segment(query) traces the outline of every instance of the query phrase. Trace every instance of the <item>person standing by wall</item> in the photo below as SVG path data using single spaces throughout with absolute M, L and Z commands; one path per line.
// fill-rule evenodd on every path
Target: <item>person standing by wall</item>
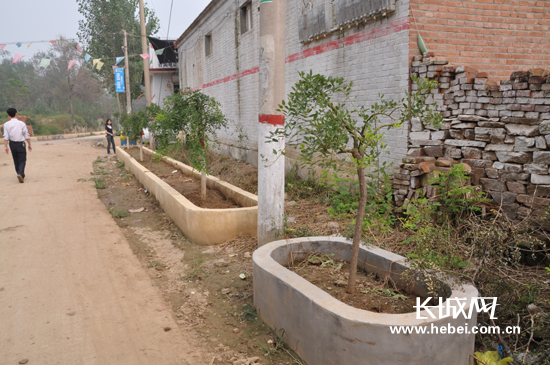
M 17 119 L 17 111 L 14 107 L 7 110 L 8 120 L 4 125 L 4 133 L 3 135 L 6 155 L 11 150 L 17 176 L 20 183 L 24 183 L 26 160 L 26 148 L 25 141 L 27 141 L 29 150 L 32 151 L 29 133 L 25 123 Z
M 110 147 L 112 143 L 113 152 L 116 154 L 116 150 L 114 138 L 114 132 L 112 126 L 112 121 L 109 119 L 107 119 L 105 127 L 107 142 L 108 142 L 107 149 L 107 153 L 110 154 Z

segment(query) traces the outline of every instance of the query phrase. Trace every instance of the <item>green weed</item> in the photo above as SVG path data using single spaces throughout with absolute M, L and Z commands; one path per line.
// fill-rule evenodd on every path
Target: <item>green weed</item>
M 114 218 L 123 218 L 129 215 L 127 211 L 123 209 L 124 210 L 116 210 L 113 208 L 112 207 L 109 211 Z
M 384 297 L 403 300 L 407 300 L 407 296 L 397 293 L 390 289 L 372 289 L 374 290 L 369 290 L 361 291 L 361 293 L 366 294 L 372 294 L 376 296 Z
M 94 178 L 93 180 L 95 184 L 96 189 L 105 189 L 106 187 L 105 181 L 102 179 L 98 178 Z

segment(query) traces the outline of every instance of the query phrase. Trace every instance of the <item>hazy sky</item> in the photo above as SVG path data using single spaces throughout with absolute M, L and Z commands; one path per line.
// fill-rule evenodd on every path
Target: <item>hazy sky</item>
M 34 43 L 27 49 L 28 44 L 33 41 L 41 41 L 55 39 L 60 36 L 77 39 L 78 22 L 82 17 L 78 10 L 76 0 L 0 0 L 0 8 L 4 10 L 0 25 L 0 44 L 16 42 L 22 42 L 20 49 L 14 44 L 9 44 L 3 49 L 10 52 L 12 58 L 15 53 L 25 55 L 24 60 L 29 59 L 35 52 L 47 50 L 50 43 Z M 173 0 L 173 4 L 169 33 L 169 39 L 177 39 L 208 4 L 211 0 Z M 166 39 L 170 17 L 170 8 L 172 0 L 144 0 L 147 6 L 153 9 L 160 22 L 160 27 L 158 32 L 155 36 Z

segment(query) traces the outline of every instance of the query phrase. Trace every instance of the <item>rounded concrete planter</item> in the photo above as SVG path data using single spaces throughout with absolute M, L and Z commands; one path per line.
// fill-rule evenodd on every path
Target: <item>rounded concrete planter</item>
M 285 342 L 293 349 L 310 365 L 360 365 L 371 364 L 398 365 L 467 365 L 472 363 L 469 356 L 474 350 L 475 334 L 392 334 L 389 326 L 426 326 L 429 332 L 432 326 L 462 326 L 475 327 L 477 317 L 475 313 L 469 320 L 463 317 L 431 318 L 424 310 L 421 315 L 430 319 L 417 319 L 417 313 L 395 314 L 376 313 L 355 308 L 345 304 L 303 278 L 284 267 L 290 260 L 291 252 L 294 259 L 300 258 L 300 252 L 314 251 L 333 255 L 337 258 L 349 261 L 351 254 L 351 242 L 343 238 L 327 237 L 312 237 L 271 242 L 255 251 L 253 257 L 254 283 L 254 300 L 256 308 L 264 321 L 282 335 L 283 329 Z M 403 257 L 376 247 L 362 247 L 359 254 L 359 266 L 380 276 L 389 276 L 399 287 L 405 285 L 400 275 L 408 268 Z M 473 286 L 465 285 L 457 289 L 448 289 L 451 298 L 466 298 L 466 314 L 469 310 L 470 298 L 476 297 L 478 292 Z M 408 286 L 409 291 L 420 296 L 427 296 L 420 282 Z
M 210 209 L 198 207 L 173 188 L 142 165 L 121 148 L 117 148 L 116 152 L 119 159 L 125 163 L 125 168 L 129 170 L 151 193 L 156 199 L 164 210 L 190 241 L 197 244 L 204 245 L 219 244 L 238 236 L 245 235 L 256 235 L 257 229 L 257 198 L 258 197 L 213 176 L 207 176 L 207 185 L 218 190 L 228 198 L 233 199 L 241 208 L 215 209 Z M 197 172 L 190 167 L 172 159 L 164 157 L 165 161 L 180 169 L 184 174 L 197 176 Z M 143 146 L 144 153 L 151 155 L 153 151 Z

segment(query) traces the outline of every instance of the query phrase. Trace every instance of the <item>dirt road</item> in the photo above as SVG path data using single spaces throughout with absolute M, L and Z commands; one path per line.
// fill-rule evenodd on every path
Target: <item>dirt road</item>
M 78 182 L 78 178 L 91 178 L 92 164 L 98 154 L 105 154 L 105 149 L 93 149 L 89 140 L 75 139 L 64 141 L 35 142 L 28 158 L 25 183 L 21 184 L 17 181 L 11 156 L 1 152 L 0 160 L 0 364 L 18 364 L 21 359 L 28 359 L 31 364 L 209 364 L 208 355 L 197 348 L 193 340 L 179 329 L 146 272 L 132 253 L 124 236 L 98 197 L 92 182 Z

